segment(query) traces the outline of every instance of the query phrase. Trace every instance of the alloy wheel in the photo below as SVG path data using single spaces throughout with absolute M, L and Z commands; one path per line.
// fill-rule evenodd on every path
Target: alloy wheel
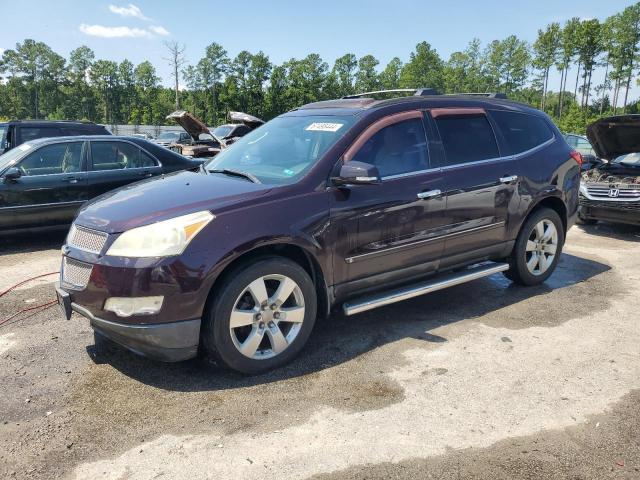
M 296 282 L 287 276 L 276 274 L 260 276 L 248 285 L 236 299 L 230 317 L 229 325 L 231 337 L 236 349 L 246 357 L 257 360 L 272 358 L 280 354 L 290 346 L 300 332 L 305 316 L 304 297 L 300 288 Z
M 550 268 L 554 261 L 558 246 L 558 232 L 553 222 L 548 219 L 543 219 L 536 224 L 531 232 L 526 245 L 525 254 L 525 259 L 528 271 L 533 275 L 542 275 Z

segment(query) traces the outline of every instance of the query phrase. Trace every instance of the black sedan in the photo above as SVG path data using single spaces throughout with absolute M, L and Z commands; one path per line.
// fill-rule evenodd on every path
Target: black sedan
M 5 233 L 27 229 L 49 228 L 70 224 L 77 210 L 85 201 L 121 186 L 149 177 L 181 170 L 193 170 L 199 168 L 201 161 L 190 159 L 140 138 L 111 136 L 75 136 L 39 139 L 25 143 L 0 156 L 0 232 Z

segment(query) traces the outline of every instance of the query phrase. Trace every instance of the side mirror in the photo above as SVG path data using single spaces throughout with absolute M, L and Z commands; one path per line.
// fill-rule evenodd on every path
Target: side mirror
M 15 167 L 10 167 L 4 175 L 5 182 L 10 181 L 15 181 L 21 177 L 22 173 L 19 168 Z
M 338 175 L 331 178 L 334 185 L 342 186 L 351 185 L 366 185 L 381 184 L 381 178 L 376 166 L 364 162 L 354 161 L 353 160 L 344 163 L 341 167 Z

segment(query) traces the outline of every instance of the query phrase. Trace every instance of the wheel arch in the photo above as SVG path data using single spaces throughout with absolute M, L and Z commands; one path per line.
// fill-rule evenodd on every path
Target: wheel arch
M 243 265 L 261 258 L 279 256 L 293 261 L 300 265 L 309 275 L 313 281 L 317 296 L 318 308 L 318 315 L 327 316 L 331 307 L 331 302 L 329 296 L 329 291 L 323 270 L 315 256 L 303 247 L 294 243 L 282 242 L 257 246 L 236 256 L 226 264 L 215 278 L 210 287 L 204 309 L 205 313 L 210 307 L 215 297 L 216 288 L 222 284 L 227 278 Z
M 564 236 L 566 239 L 568 222 L 568 211 L 565 203 L 559 196 L 547 196 L 536 203 L 529 211 L 525 217 L 523 223 L 536 211 L 542 208 L 549 208 L 557 212 L 563 224 Z

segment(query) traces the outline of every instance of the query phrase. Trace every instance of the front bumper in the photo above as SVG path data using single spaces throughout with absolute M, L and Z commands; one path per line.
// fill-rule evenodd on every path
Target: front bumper
M 55 287 L 59 304 L 64 316 L 70 320 L 72 310 L 90 320 L 91 327 L 97 332 L 113 341 L 138 354 L 157 360 L 169 362 L 175 362 L 190 359 L 197 355 L 198 349 L 201 320 L 197 319 L 177 322 L 172 322 L 157 324 L 126 324 L 98 318 L 85 308 L 71 301 L 70 294 L 56 282 Z
M 640 225 L 640 202 L 618 202 L 602 200 L 591 200 L 581 195 L 580 198 L 579 211 L 580 217 L 587 219 L 600 220 L 615 223 L 620 223 L 634 225 Z
M 161 324 L 141 325 L 125 324 L 104 320 L 96 317 L 79 305 L 71 303 L 72 310 L 89 319 L 91 327 L 97 332 L 133 352 L 156 360 L 168 362 L 176 362 L 193 358 L 197 355 L 198 349 L 201 320 L 199 319 Z

